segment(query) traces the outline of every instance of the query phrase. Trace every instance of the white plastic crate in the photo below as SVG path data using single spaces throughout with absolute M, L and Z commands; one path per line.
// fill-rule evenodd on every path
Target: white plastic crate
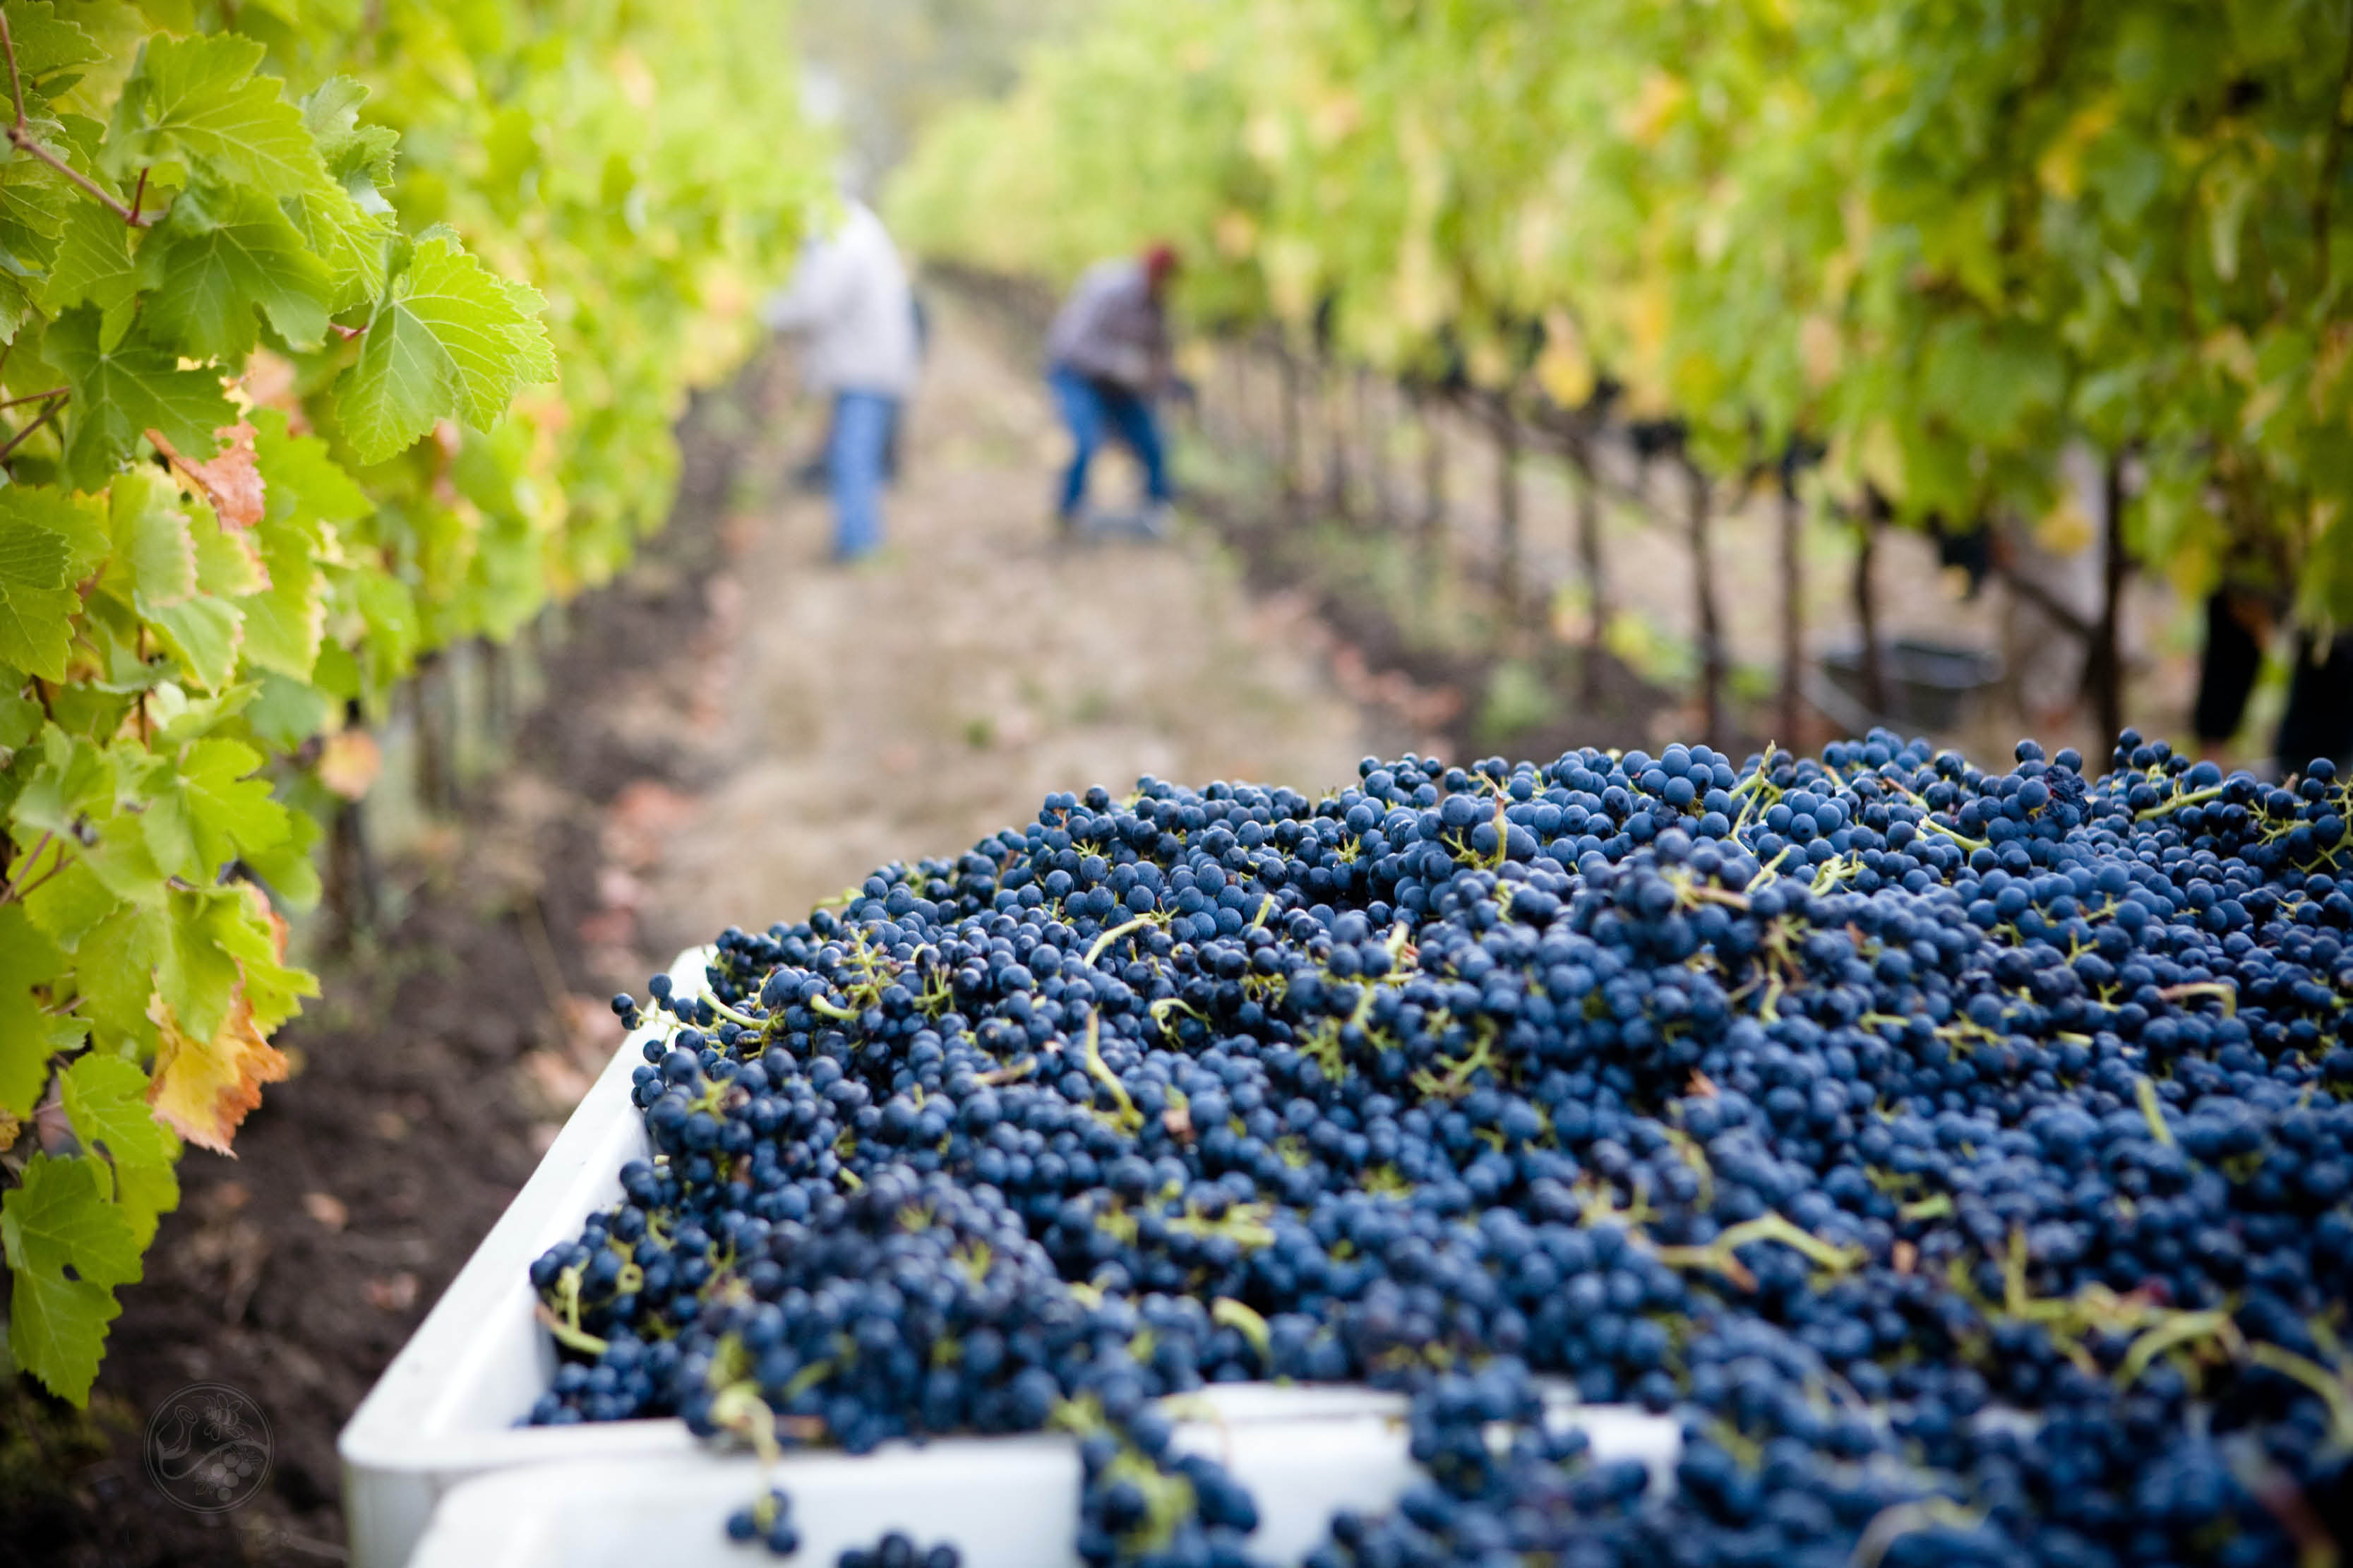
M 359 1568 L 396 1568 L 407 1559 L 442 1493 L 467 1478 L 517 1467 L 604 1458 L 689 1458 L 698 1444 L 678 1420 L 619 1422 L 554 1428 L 520 1428 L 515 1425 L 549 1384 L 556 1363 L 553 1342 L 536 1321 L 527 1267 L 543 1250 L 576 1236 L 586 1216 L 620 1198 L 619 1168 L 649 1152 L 642 1123 L 630 1098 L 632 1068 L 642 1062 L 642 1032 L 625 1041 L 565 1125 L 534 1173 L 348 1422 L 339 1439 L 352 1561 Z M 690 994 L 702 994 L 709 949 L 683 952 L 670 973 L 676 984 Z
M 527 1428 L 517 1425 L 554 1376 L 555 1347 L 538 1320 L 527 1268 L 547 1247 L 575 1238 L 584 1218 L 620 1198 L 619 1167 L 650 1153 L 639 1113 L 630 1100 L 631 1069 L 642 1061 L 643 1031 L 626 1040 L 567 1121 L 537 1169 L 348 1422 L 339 1439 L 352 1563 L 358 1568 L 398 1568 L 406 1563 L 506 1563 L 495 1551 L 536 1552 L 586 1517 L 604 1521 L 587 1539 L 637 1539 L 634 1510 L 673 1521 L 691 1496 L 694 1525 L 662 1536 L 664 1562 L 687 1562 L 706 1535 L 720 1551 L 719 1521 L 754 1491 L 753 1461 L 707 1448 L 675 1418 Z M 1037 1497 L 1046 1535 L 1008 1537 L 1010 1556 L 967 1555 L 967 1563 L 1048 1563 L 1066 1559 L 1076 1516 L 1075 1456 L 1067 1439 L 1039 1436 L 941 1440 L 922 1448 L 894 1444 L 866 1458 L 805 1453 L 783 1460 L 783 1476 L 815 1521 L 838 1521 L 844 1542 L 877 1535 L 894 1521 L 881 1500 L 902 1492 L 925 1501 L 925 1514 L 909 1522 L 979 1552 L 997 1536 L 982 1494 L 998 1484 Z M 1321 1497 L 1370 1503 L 1389 1499 L 1407 1478 L 1398 1397 L 1362 1388 L 1217 1384 L 1197 1396 L 1207 1421 L 1187 1430 L 1187 1442 L 1229 1442 L 1264 1510 L 1281 1495 L 1283 1520 L 1312 1515 L 1317 1535 L 1331 1507 Z M 1600 1452 L 1671 1468 L 1678 1440 L 1671 1420 L 1600 1406 L 1579 1413 Z M 682 952 L 670 973 L 681 994 L 703 994 L 709 948 Z M 931 1499 L 976 1498 L 966 1529 L 932 1521 Z M 602 1549 L 569 1563 L 649 1560 Z M 480 1556 L 445 1554 L 473 1539 L 484 1542 Z M 1311 1484 L 1296 1474 L 1321 1465 L 1331 1473 Z M 430 1521 L 438 1557 L 418 1551 Z M 498 1522 L 503 1506 L 513 1510 L 513 1529 Z
M 606 1461 L 505 1472 L 460 1485 L 440 1505 L 410 1568 L 628 1568 L 656 1561 L 670 1568 L 730 1568 L 769 1560 L 760 1547 L 734 1544 L 723 1533 L 724 1517 L 776 1484 L 788 1491 L 803 1544 L 797 1561 L 824 1567 L 846 1547 L 872 1543 L 885 1530 L 902 1530 L 923 1546 L 945 1539 L 959 1546 L 965 1568 L 1080 1568 L 1073 1546 L 1082 1481 L 1073 1445 L 1060 1437 L 940 1439 L 923 1448 L 892 1447 L 863 1458 L 820 1453 L 790 1455 L 765 1470 L 748 1455 L 627 1465 Z M 1335 1510 L 1382 1510 L 1413 1479 L 1399 1399 L 1382 1398 L 1389 1412 L 1178 1426 L 1178 1445 L 1217 1458 L 1251 1486 L 1262 1518 L 1250 1546 L 1260 1561 L 1293 1563 L 1323 1540 Z M 1671 1465 L 1675 1444 L 1672 1423 L 1616 1408 L 1577 1412 L 1599 1452 Z

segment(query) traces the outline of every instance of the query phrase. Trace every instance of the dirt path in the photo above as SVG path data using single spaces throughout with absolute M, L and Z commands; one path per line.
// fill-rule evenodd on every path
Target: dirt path
M 1062 443 L 1038 382 L 953 299 L 942 299 L 923 390 L 910 413 L 904 480 L 888 501 L 886 552 L 878 563 L 847 571 L 824 563 L 831 519 L 822 497 L 792 494 L 760 519 L 712 602 L 728 636 L 709 676 L 723 706 L 703 715 L 714 779 L 697 799 L 649 804 L 648 815 L 668 820 L 658 859 L 638 879 L 638 946 L 654 957 L 723 929 L 804 918 L 811 906 L 887 860 L 962 851 L 983 834 L 1029 820 L 1046 792 L 1103 784 L 1121 794 L 1143 773 L 1189 782 L 1248 779 L 1314 789 L 1348 781 L 1369 743 L 1363 717 L 1323 675 L 1295 605 L 1249 599 L 1224 557 L 1196 534 L 1165 546 L 1126 541 L 1066 546 L 1050 539 L 1045 501 Z M 1109 465 L 1095 477 L 1098 498 L 1124 497 L 1133 476 Z

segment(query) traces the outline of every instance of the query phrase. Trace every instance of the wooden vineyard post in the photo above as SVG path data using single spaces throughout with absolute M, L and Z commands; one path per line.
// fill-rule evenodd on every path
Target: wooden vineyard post
M 1883 664 L 1883 651 L 1880 640 L 1875 588 L 1875 547 L 1886 504 L 1875 491 L 1867 494 L 1858 517 L 1859 535 L 1852 583 L 1853 602 L 1862 637 L 1861 668 L 1864 702 L 1875 719 L 1885 715 L 1888 708 Z
M 330 917 L 330 940 L 338 951 L 348 952 L 358 935 L 375 927 L 380 910 L 377 868 L 366 836 L 364 803 L 347 800 L 337 804 L 331 822 L 324 896 Z
M 1219 444 L 1238 451 L 1246 447 L 1250 427 L 1247 409 L 1246 374 L 1241 345 L 1229 338 L 1219 342 L 1215 392 L 1205 395 L 1204 422 Z
M 1499 395 L 1494 403 L 1497 468 L 1495 478 L 1498 528 L 1497 595 L 1506 626 L 1516 627 L 1525 623 L 1530 610 L 1523 524 L 1523 488 L 1521 482 L 1523 432 L 1508 400 Z
M 1348 437 L 1350 402 L 1341 389 L 1346 373 L 1327 361 L 1321 361 L 1316 378 L 1317 396 L 1325 447 L 1323 479 L 1323 510 L 1331 517 L 1346 521 L 1354 521 L 1350 485 L 1350 458 Z
M 1297 355 L 1286 344 L 1277 349 L 1281 372 L 1281 491 L 1287 513 L 1295 516 L 1300 510 L 1303 489 L 1303 437 L 1301 402 L 1304 393 Z
M 1577 479 L 1574 510 L 1575 549 L 1587 588 L 1588 616 L 1584 653 L 1579 668 L 1580 697 L 1589 709 L 1599 700 L 1601 671 L 1610 608 L 1603 557 L 1599 481 L 1588 433 L 1577 431 L 1569 435 L 1565 447 Z
M 2103 471 L 2102 599 L 2099 616 L 2087 648 L 2083 679 L 2084 692 L 2092 706 L 2102 746 L 2111 743 L 2123 728 L 2124 677 L 2120 624 L 2123 596 L 2128 567 L 2124 534 L 2125 488 L 2121 453 L 2109 454 Z
M 457 803 L 447 673 L 440 653 L 425 654 L 417 662 L 414 680 L 409 689 L 417 739 L 417 781 L 420 801 L 429 812 L 447 812 Z
M 1355 391 L 1358 430 L 1363 451 L 1371 517 L 1376 525 L 1385 530 L 1394 523 L 1394 495 L 1388 440 L 1388 406 L 1385 390 L 1373 372 L 1360 367 L 1355 374 Z
M 1689 543 L 1692 553 L 1695 621 L 1700 652 L 1700 689 L 1703 732 L 1712 745 L 1725 739 L 1723 707 L 1726 661 L 1716 595 L 1710 535 L 1712 520 L 1710 489 L 1699 467 L 1685 456 L 1682 464 L 1687 482 Z
M 1268 421 L 1261 416 L 1261 384 L 1266 381 L 1266 355 L 1255 342 L 1243 342 L 1233 348 L 1233 408 L 1240 411 L 1241 431 L 1235 431 L 1235 445 L 1260 465 L 1273 457 L 1272 431 L 1268 431 Z
M 1430 595 L 1440 565 L 1443 536 L 1447 522 L 1448 477 L 1444 440 L 1439 419 L 1441 399 L 1425 389 L 1415 394 L 1415 408 L 1422 444 L 1423 490 L 1417 531 L 1417 545 L 1420 569 L 1416 579 L 1425 598 Z
M 322 892 L 329 919 L 329 941 L 338 952 L 349 952 L 360 932 L 375 929 L 383 905 L 379 869 L 367 837 L 364 800 L 337 800 L 330 824 Z M 355 698 L 345 704 L 345 725 L 356 731 L 364 724 L 364 712 Z
M 1802 693 L 1804 623 L 1803 609 L 1803 510 L 1798 492 L 1794 465 L 1785 460 L 1781 467 L 1778 517 L 1780 675 L 1778 700 L 1777 730 L 1784 743 L 1801 751 Z
M 482 675 L 482 722 L 487 752 L 494 759 L 503 760 L 510 752 L 513 737 L 515 715 L 512 651 L 508 644 L 484 638 L 480 641 Z
M 1525 614 L 1519 474 L 1520 465 L 1520 430 L 1507 398 L 1498 394 L 1493 403 L 1496 466 L 1497 551 L 1495 593 L 1504 626 L 1515 628 L 1523 623 Z

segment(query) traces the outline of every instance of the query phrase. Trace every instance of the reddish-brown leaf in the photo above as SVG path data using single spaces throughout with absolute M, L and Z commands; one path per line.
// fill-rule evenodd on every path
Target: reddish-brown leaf
M 215 431 L 225 444 L 212 458 L 195 462 L 178 451 L 157 431 L 150 429 L 145 435 L 168 461 L 206 496 L 224 527 L 252 528 L 261 521 L 266 512 L 265 484 L 259 468 L 255 445 L 256 432 L 251 425 L 241 422 Z

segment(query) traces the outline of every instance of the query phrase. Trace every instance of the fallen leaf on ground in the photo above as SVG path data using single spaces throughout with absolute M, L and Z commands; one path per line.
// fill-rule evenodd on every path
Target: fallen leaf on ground
M 404 1270 L 386 1276 L 371 1279 L 364 1284 L 364 1293 L 372 1305 L 384 1311 L 393 1313 L 404 1312 L 413 1307 L 417 1298 L 419 1288 L 417 1277 L 413 1273 Z
M 551 1109 L 566 1110 L 577 1103 L 589 1088 L 589 1079 L 577 1067 L 557 1053 L 546 1050 L 536 1050 L 524 1055 L 521 1064 L 533 1087 L 545 1100 Z
M 348 1222 L 349 1215 L 347 1205 L 332 1194 L 322 1192 L 311 1192 L 303 1196 L 303 1206 L 314 1220 L 330 1231 L 342 1231 Z

